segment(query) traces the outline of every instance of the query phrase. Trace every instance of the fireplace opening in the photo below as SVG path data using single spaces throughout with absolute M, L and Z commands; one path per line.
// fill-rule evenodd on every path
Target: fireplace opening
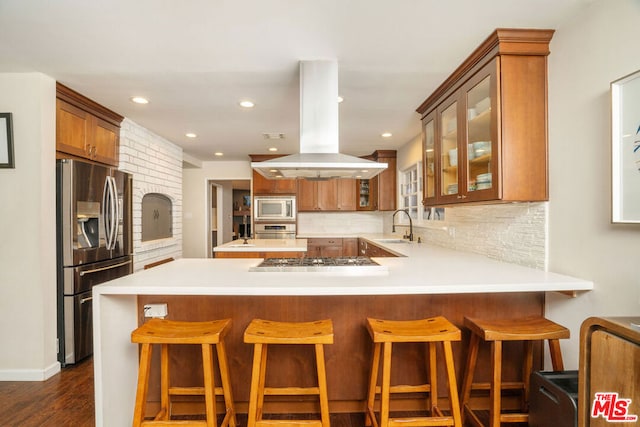
M 142 197 L 142 242 L 172 237 L 172 203 L 171 199 L 164 195 L 159 193 L 148 193 Z

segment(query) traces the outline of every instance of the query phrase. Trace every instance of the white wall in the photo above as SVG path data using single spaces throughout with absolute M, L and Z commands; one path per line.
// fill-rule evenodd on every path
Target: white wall
M 207 216 L 210 209 L 208 196 L 209 190 L 208 186 L 209 181 L 224 180 L 250 180 L 252 176 L 249 159 L 245 161 L 223 161 L 203 162 L 202 168 L 188 168 L 183 170 L 183 257 L 200 258 L 206 257 L 209 251 L 208 242 L 209 225 Z M 229 195 L 229 203 L 224 203 L 232 207 L 232 195 Z
M 120 141 L 120 169 L 133 174 L 133 196 L 132 194 L 134 271 L 142 270 L 144 265 L 171 257 L 179 259 L 182 255 L 182 148 L 130 120 L 125 118 L 121 124 Z M 142 230 L 142 199 L 144 195 L 149 193 L 159 193 L 169 197 L 172 203 L 172 237 L 145 242 L 141 242 Z
M 56 328 L 56 300 L 55 139 L 55 80 L 38 73 L 0 74 L 0 112 L 13 112 L 13 134 L 15 161 L 15 169 L 0 169 L 0 234 L 2 238 L 0 242 L 0 380 L 43 380 L 58 372 L 60 367 L 57 361 Z
M 551 293 L 547 298 L 547 313 L 549 317 L 571 327 L 571 345 L 563 345 L 567 368 L 577 368 L 578 357 L 579 326 L 588 316 L 640 315 L 640 262 L 635 258 L 640 247 L 640 225 L 610 224 L 611 193 L 610 96 L 610 82 L 640 69 L 639 42 L 640 3 L 636 0 L 598 0 L 582 13 L 560 27 L 552 40 L 549 61 L 550 206 L 549 211 L 549 256 L 550 270 L 595 281 L 595 290 L 571 300 Z

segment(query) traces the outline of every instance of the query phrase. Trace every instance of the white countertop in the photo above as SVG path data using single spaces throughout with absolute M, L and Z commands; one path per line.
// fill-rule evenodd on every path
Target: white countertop
M 243 239 L 239 239 L 214 247 L 214 252 L 294 252 L 307 251 L 307 239 L 249 239 L 245 245 Z
M 103 294 L 245 295 L 366 295 L 476 293 L 549 291 L 576 291 L 593 289 L 593 282 L 493 260 L 480 255 L 456 251 L 422 243 L 412 242 L 380 245 L 404 257 L 373 258 L 380 264 L 387 267 L 388 271 L 371 273 L 311 272 L 249 272 L 249 268 L 258 265 L 263 259 L 181 259 L 150 269 L 138 272 L 94 287 L 94 293 Z M 377 241 L 370 236 L 368 240 Z

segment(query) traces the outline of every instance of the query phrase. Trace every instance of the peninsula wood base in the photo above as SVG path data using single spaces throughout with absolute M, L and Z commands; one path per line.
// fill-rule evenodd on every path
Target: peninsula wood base
M 483 317 L 488 319 L 510 317 L 514 318 L 544 314 L 544 292 L 481 294 L 350 296 L 178 296 L 158 295 L 138 297 L 138 314 L 140 324 L 143 319 L 142 306 L 152 303 L 168 303 L 168 319 L 199 321 L 213 319 L 232 318 L 232 327 L 226 339 L 232 385 L 238 413 L 246 413 L 249 394 L 253 346 L 243 343 L 243 332 L 252 319 L 258 318 L 281 321 L 307 321 L 331 318 L 334 325 L 334 344 L 325 349 L 328 389 L 331 412 L 363 412 L 372 350 L 365 324 L 367 316 L 398 320 L 417 319 L 441 315 L 463 330 L 462 341 L 453 343 L 457 382 L 461 382 L 470 332 L 463 328 L 463 316 Z M 306 362 L 314 359 L 307 353 L 310 349 L 282 345 L 270 350 L 269 360 L 278 358 L 278 362 L 269 368 L 266 382 L 272 385 L 295 384 L 305 388 L 305 378 L 313 378 L 314 365 Z M 394 356 L 401 360 L 405 369 L 394 371 L 393 383 L 404 383 L 426 378 L 426 368 L 423 362 L 424 344 L 408 344 L 394 349 Z M 171 361 L 176 384 L 189 384 L 201 381 L 197 348 L 176 349 L 181 353 Z M 520 364 L 521 346 L 505 343 L 503 377 L 505 381 L 518 380 L 521 372 Z M 313 412 L 316 402 L 283 402 L 266 404 L 266 413 Z M 489 380 L 489 351 L 480 351 L 476 371 L 478 380 Z M 158 361 L 155 361 L 148 395 L 151 402 L 159 401 Z M 415 410 L 424 408 L 424 401 L 415 396 L 394 404 L 398 410 Z M 175 405 L 175 412 L 198 413 L 199 402 L 187 401 Z M 543 361 L 541 345 L 534 348 L 534 369 L 541 369 Z M 439 369 L 439 384 L 446 384 L 445 370 Z M 289 352 L 288 357 L 279 359 L 278 352 Z

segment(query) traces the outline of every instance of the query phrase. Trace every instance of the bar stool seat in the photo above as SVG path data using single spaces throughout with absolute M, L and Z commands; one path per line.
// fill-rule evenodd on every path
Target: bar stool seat
M 231 319 L 197 322 L 176 321 L 152 318 L 131 333 L 131 342 L 141 344 L 140 358 L 133 426 L 162 425 L 203 426 L 212 427 L 216 426 L 216 395 L 223 395 L 226 411 L 221 426 L 237 427 L 224 338 L 231 326 Z M 169 345 L 189 345 L 201 345 L 204 387 L 171 387 L 169 383 Z M 144 420 L 145 414 L 153 344 L 159 344 L 161 348 L 161 401 L 160 410 L 153 420 Z M 171 395 L 205 395 L 206 421 L 198 420 L 171 420 Z M 221 387 L 215 387 L 213 365 L 212 346 L 216 346 Z
M 366 424 L 384 427 L 393 426 L 446 426 L 451 425 L 458 427 L 462 425 L 451 342 L 461 340 L 461 331 L 442 316 L 426 319 L 401 321 L 367 318 L 367 327 L 374 344 L 374 348 L 367 401 Z M 390 385 L 392 349 L 393 343 L 428 343 L 429 377 L 429 383 L 418 385 Z M 390 410 L 390 396 L 394 393 L 415 393 L 424 392 L 429 393 L 430 407 L 430 417 L 391 418 L 389 414 Z M 437 364 L 436 355 L 436 343 L 442 344 L 448 381 L 451 415 L 446 416 L 438 406 Z M 376 394 L 380 394 L 380 423 L 376 418 L 374 407 Z M 380 355 L 383 349 L 383 367 L 381 387 L 377 386 L 379 371 Z
M 533 363 L 533 342 L 548 340 L 551 358 L 554 371 L 562 371 L 564 368 L 559 340 L 569 338 L 570 330 L 543 317 L 536 316 L 517 319 L 499 319 L 495 320 L 472 318 L 465 317 L 463 325 L 471 331 L 471 335 L 466 366 L 461 392 L 462 396 L 463 419 L 468 416 L 471 423 L 476 426 L 484 426 L 477 413 L 477 409 L 472 409 L 470 405 L 471 389 L 489 390 L 489 426 L 494 427 L 499 427 L 502 422 L 528 422 L 529 386 Z M 502 381 L 502 345 L 503 341 L 522 341 L 524 345 L 524 354 L 522 366 L 522 381 L 506 383 Z M 491 343 L 491 352 L 492 380 L 488 383 L 473 382 L 478 353 L 481 341 Z M 501 392 L 506 389 L 520 390 L 522 395 L 520 412 L 514 413 L 503 413 Z
M 333 326 L 331 320 L 324 320 L 309 322 L 280 322 L 258 319 L 253 319 L 245 331 L 244 336 L 244 342 L 254 344 L 254 349 L 248 417 L 248 427 L 281 425 L 292 426 L 300 425 L 330 427 L 324 351 L 324 344 L 333 344 Z M 265 387 L 265 383 L 267 359 L 267 349 L 269 344 L 307 344 L 315 346 L 315 353 L 318 387 Z M 296 396 L 301 395 L 318 395 L 320 404 L 320 420 L 263 420 L 264 395 Z

